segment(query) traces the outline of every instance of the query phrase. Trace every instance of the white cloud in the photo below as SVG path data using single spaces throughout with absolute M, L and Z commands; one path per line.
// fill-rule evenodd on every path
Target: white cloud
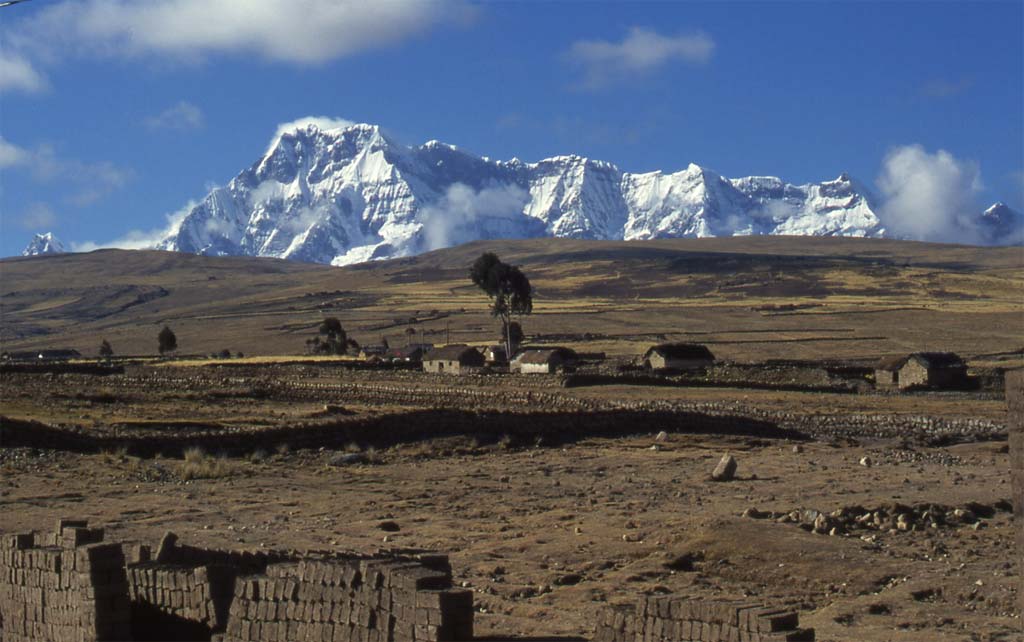
M 126 185 L 135 173 L 128 169 L 119 167 L 108 161 L 87 162 L 73 159 L 59 157 L 54 147 L 49 144 L 41 144 L 31 149 L 22 148 L 0 137 L 0 168 L 19 168 L 27 170 L 36 182 L 48 184 L 61 183 L 68 191 L 66 201 L 81 206 L 92 204 Z
M 184 131 L 202 128 L 204 124 L 204 117 L 200 108 L 186 101 L 181 101 L 156 115 L 145 118 L 145 125 L 151 129 L 163 129 L 179 131 Z
M 391 0 L 370 3 L 363 0 L 148 0 L 144 2 L 124 0 L 64 0 L 46 6 L 19 23 L 12 24 L 4 39 L 20 52 L 31 52 L 34 57 L 56 60 L 69 55 L 95 55 L 107 57 L 155 57 L 193 63 L 211 55 L 224 54 L 303 64 L 319 63 L 400 42 L 425 31 L 438 24 L 462 21 L 472 16 L 475 10 L 461 0 Z
M 282 135 L 302 129 L 312 125 L 323 131 L 335 129 L 342 129 L 350 127 L 356 124 L 356 122 L 341 118 L 324 116 L 307 116 L 296 119 L 292 121 L 279 124 L 272 139 L 267 149 L 267 153 L 273 150 L 277 145 Z
M 0 93 L 19 91 L 27 93 L 37 93 L 47 89 L 48 84 L 44 76 L 24 56 L 7 51 L 0 51 Z
M 424 208 L 421 214 L 424 240 L 428 250 L 438 249 L 481 238 L 498 237 L 508 237 L 511 228 L 521 228 L 529 222 L 523 213 L 523 209 L 529 198 L 529 193 L 517 185 L 506 185 L 484 188 L 478 191 L 462 183 L 455 183 L 449 187 L 438 203 Z
M 57 221 L 56 216 L 50 207 L 44 203 L 38 202 L 30 204 L 22 214 L 19 221 L 20 225 L 26 230 L 41 231 L 48 231 Z
M 884 159 L 882 171 L 877 183 L 884 200 L 878 214 L 886 228 L 896 235 L 918 240 L 978 243 L 984 238 L 977 226 L 979 207 L 977 199 L 982 187 L 979 167 L 976 162 L 959 160 L 943 149 L 929 154 L 921 145 L 909 145 L 892 149 Z
M 924 96 L 932 98 L 946 98 L 962 94 L 972 87 L 974 83 L 972 78 L 965 77 L 955 80 L 938 78 L 925 83 L 921 88 L 921 92 Z
M 583 69 L 582 87 L 591 89 L 600 88 L 614 81 L 625 79 L 631 76 L 652 71 L 672 61 L 681 61 L 693 64 L 703 64 L 709 61 L 716 45 L 711 37 L 701 32 L 671 36 L 664 36 L 654 31 L 634 26 L 620 43 L 602 40 L 581 40 L 572 44 L 567 55 L 569 60 Z
M 182 208 L 166 215 L 166 226 L 149 230 L 132 230 L 114 240 L 99 243 L 92 241 L 72 242 L 71 247 L 73 252 L 89 252 L 97 249 L 106 248 L 133 249 L 151 249 L 167 237 L 177 232 L 182 222 L 185 218 L 196 205 L 195 201 L 191 201 Z
M 24 164 L 29 157 L 27 151 L 20 147 L 9 142 L 0 135 L 0 169 L 5 168 L 13 167 Z

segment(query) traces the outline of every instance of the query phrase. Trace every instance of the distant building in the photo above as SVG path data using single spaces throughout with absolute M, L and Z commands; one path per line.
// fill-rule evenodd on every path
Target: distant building
M 714 365 L 715 357 L 706 346 L 700 344 L 684 343 L 666 343 L 653 346 L 646 351 L 643 358 L 643 364 L 645 368 L 653 370 L 698 370 Z
M 967 380 L 967 366 L 959 356 L 953 353 L 935 352 L 923 352 L 884 358 L 876 365 L 875 372 L 876 388 L 893 388 L 903 390 L 911 388 L 959 388 L 964 386 Z
M 485 361 L 490 364 L 506 364 L 508 360 L 505 346 L 501 345 L 494 345 L 487 347 L 484 351 Z
M 423 359 L 423 368 L 424 372 L 460 374 L 474 371 L 485 366 L 485 359 L 483 354 L 475 348 L 464 345 L 450 345 L 431 349 Z
M 413 344 L 399 348 L 391 348 L 385 353 L 384 358 L 394 361 L 399 361 L 411 363 L 420 363 L 424 356 L 431 346 L 428 344 Z
M 566 368 L 575 366 L 578 360 L 576 353 L 569 348 L 548 348 L 526 350 L 522 352 L 513 359 L 510 365 L 510 371 L 524 374 L 539 373 L 549 374 L 565 370 Z
M 359 356 L 364 359 L 367 359 L 371 357 L 383 357 L 388 351 L 387 346 L 378 344 L 376 345 L 365 345 L 360 348 Z
M 2 355 L 2 359 L 6 361 L 57 361 L 81 358 L 81 353 L 73 349 L 47 349 L 43 350 L 29 351 L 5 352 Z

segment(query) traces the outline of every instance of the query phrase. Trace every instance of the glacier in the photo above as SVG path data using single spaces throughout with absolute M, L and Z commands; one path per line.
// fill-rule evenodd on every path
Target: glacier
M 359 124 L 330 127 L 302 121 L 291 128 L 280 129 L 262 157 L 223 186 L 214 189 L 185 215 L 156 248 L 201 254 L 261 256 L 339 265 L 406 256 L 473 240 L 504 238 L 513 239 L 551 236 L 581 239 L 617 240 L 748 235 L 785 235 L 887 237 L 871 191 L 845 174 L 820 183 L 793 186 L 774 176 L 730 179 L 693 163 L 678 172 L 627 173 L 613 164 L 574 155 L 553 157 L 536 162 L 490 160 L 438 141 L 408 147 L 393 140 L 377 125 Z

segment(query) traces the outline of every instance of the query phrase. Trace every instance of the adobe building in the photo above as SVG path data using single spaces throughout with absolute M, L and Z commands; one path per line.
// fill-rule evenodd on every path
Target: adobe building
M 475 348 L 464 345 L 451 345 L 432 349 L 423 359 L 423 372 L 458 374 L 463 374 L 477 370 L 485 365 L 484 355 Z
M 884 358 L 876 365 L 875 372 L 876 387 L 884 389 L 936 388 L 940 389 L 963 388 L 967 381 L 967 366 L 959 356 L 953 353 L 937 352 L 922 352 Z
M 644 354 L 643 361 L 644 367 L 651 370 L 698 370 L 714 365 L 715 357 L 706 346 L 700 344 L 684 343 L 666 343 L 653 346 Z
M 550 374 L 563 371 L 568 367 L 573 367 L 577 361 L 577 354 L 569 348 L 550 348 L 543 349 L 526 350 L 514 358 L 510 366 L 510 371 L 525 374 Z

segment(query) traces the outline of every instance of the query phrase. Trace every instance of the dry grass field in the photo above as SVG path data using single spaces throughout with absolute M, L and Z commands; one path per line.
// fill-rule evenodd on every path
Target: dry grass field
M 980 248 L 852 239 L 751 238 L 614 243 L 550 240 L 476 243 L 408 259 L 341 268 L 272 261 L 113 250 L 0 262 L 3 350 L 74 347 L 90 358 L 105 337 L 119 355 L 136 355 L 119 375 L 0 373 L 0 506 L 3 531 L 50 528 L 58 517 L 82 517 L 108 526 L 108 538 L 154 541 L 171 529 L 185 542 L 241 549 L 305 548 L 368 551 L 391 546 L 450 551 L 456 582 L 474 590 L 477 636 L 493 639 L 590 638 L 598 608 L 658 593 L 738 597 L 794 608 L 823 641 L 1019 640 L 1021 615 L 1015 605 L 1022 567 L 1014 557 L 1008 456 L 1005 438 L 1006 404 L 993 390 L 888 394 L 628 383 L 566 387 L 557 375 L 457 377 L 388 370 L 353 370 L 340 358 L 315 358 L 301 353 L 324 316 L 336 316 L 361 343 L 405 343 L 409 327 L 420 341 L 485 343 L 496 339 L 486 300 L 467 280 L 467 267 L 485 249 L 521 266 L 536 287 L 535 312 L 523 322 L 530 343 L 563 344 L 625 362 L 662 339 L 705 342 L 720 359 L 753 363 L 776 359 L 869 361 L 885 354 L 921 350 L 956 350 L 975 371 L 1024 364 L 1024 256 L 1019 248 Z M 840 527 L 830 536 L 789 520 L 792 511 L 842 515 L 878 510 L 950 515 L 935 521 Z M 157 331 L 166 323 L 178 334 L 181 359 L 155 360 Z M 726 451 L 739 460 L 736 480 L 716 483 L 708 475 Z M 734 429 L 717 431 L 694 408 L 728 408 Z M 907 431 L 857 432 L 862 417 L 894 418 Z M 952 439 L 931 439 L 929 420 L 967 426 Z M 245 358 L 206 359 L 225 347 Z
M 534 314 L 523 321 L 527 335 L 542 343 L 570 343 L 580 349 L 632 356 L 660 339 L 706 342 L 720 358 L 755 361 L 771 358 L 874 358 L 883 354 L 916 350 L 956 350 L 973 359 L 997 360 L 1024 346 L 1024 255 L 1021 248 L 983 248 L 879 240 L 766 237 L 616 243 L 551 239 L 475 243 L 405 259 L 340 268 L 263 259 L 201 257 L 159 252 L 106 250 L 91 253 L 0 261 L 1 339 L 5 349 L 71 347 L 93 356 L 105 337 L 119 355 L 156 355 L 156 334 L 165 323 L 177 333 L 180 353 L 203 355 L 225 349 L 250 355 L 301 354 L 323 316 L 337 316 L 356 341 L 404 343 L 411 327 L 417 340 L 434 343 L 495 341 L 496 330 L 484 297 L 467 279 L 468 266 L 482 251 L 495 251 L 508 262 L 521 265 L 536 289 Z

